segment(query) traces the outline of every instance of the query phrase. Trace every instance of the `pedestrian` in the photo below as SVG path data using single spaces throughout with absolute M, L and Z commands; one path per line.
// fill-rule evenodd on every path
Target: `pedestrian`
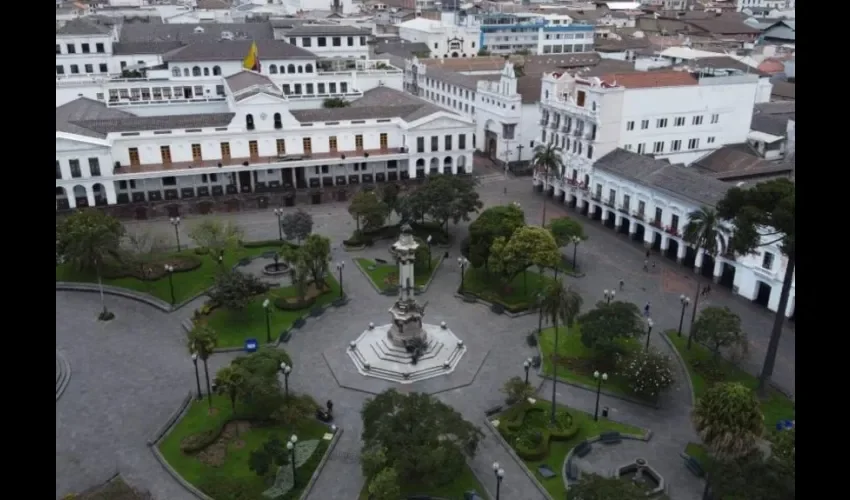
M 711 287 L 710 285 L 706 285 L 703 290 L 703 295 L 706 296 L 711 292 Z
M 650 316 L 650 302 L 647 302 L 644 308 L 644 314 L 648 319 Z
M 647 272 L 649 271 L 648 267 L 649 265 L 649 261 L 645 259 L 643 265 L 643 269 L 646 273 Z
M 328 400 L 326 404 L 328 414 L 332 414 L 333 406 L 333 402 L 330 400 Z
M 656 267 L 656 263 L 653 259 L 652 264 L 652 268 L 654 271 Z
M 624 287 L 624 281 L 625 280 L 621 279 L 619 281 L 619 290 L 622 291 L 623 291 Z
M 650 258 L 651 254 L 650 249 L 647 249 L 645 255 L 646 259 L 648 260 Z

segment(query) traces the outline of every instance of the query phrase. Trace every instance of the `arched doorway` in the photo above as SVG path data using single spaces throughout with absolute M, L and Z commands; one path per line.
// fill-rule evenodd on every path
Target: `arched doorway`
M 677 260 L 678 251 L 679 249 L 680 243 L 673 238 L 668 238 L 668 246 L 665 252 L 666 257 L 672 260 Z
M 421 158 L 417 159 L 415 167 L 416 167 L 415 177 L 418 178 L 424 178 L 425 174 L 425 160 Z
M 644 240 L 645 232 L 645 227 L 643 224 L 637 223 L 635 227 L 636 227 L 636 230 L 634 234 L 632 239 L 635 241 L 642 241 Z
M 725 287 L 730 289 L 734 289 L 734 283 L 736 272 L 736 268 L 732 265 L 727 262 L 723 262 L 722 266 L 723 268 L 721 277 L 718 284 Z
M 443 161 L 443 174 L 451 175 L 452 171 L 453 159 L 451 156 L 446 156 Z
M 614 228 L 616 223 L 616 214 L 613 212 L 609 211 L 603 223 L 606 227 L 610 228 Z
M 752 301 L 756 304 L 767 308 L 769 303 L 772 292 L 772 287 L 769 285 L 761 281 L 756 281 L 756 292 L 755 297 Z
M 453 52 L 451 55 L 452 58 L 457 58 L 459 57 L 459 53 L 457 52 Z
M 710 255 L 704 252 L 702 263 L 702 267 L 700 270 L 700 274 L 704 277 L 709 278 L 713 278 L 713 275 L 715 263 L 715 259 Z
M 487 157 L 494 161 L 498 159 L 498 143 L 497 124 L 492 120 L 487 120 L 485 124 L 485 152 Z
M 101 183 L 97 183 L 92 186 L 95 202 L 95 206 L 103 206 L 107 205 L 107 200 L 105 187 Z
M 86 189 L 82 185 L 78 185 L 73 188 L 73 193 L 76 203 L 76 207 L 89 207 Z
M 696 257 L 696 250 L 692 247 L 688 246 L 686 249 L 686 253 L 682 263 L 683 266 L 693 268 L 695 267 Z
M 457 160 L 457 170 L 458 174 L 465 174 L 466 172 L 466 156 L 459 156 Z
M 66 210 L 70 208 L 69 202 L 65 188 L 60 186 L 56 186 L 56 210 Z
M 439 167 L 440 163 L 438 158 L 434 157 L 435 158 L 431 158 L 429 167 L 430 173 L 431 174 L 438 174 L 439 172 Z

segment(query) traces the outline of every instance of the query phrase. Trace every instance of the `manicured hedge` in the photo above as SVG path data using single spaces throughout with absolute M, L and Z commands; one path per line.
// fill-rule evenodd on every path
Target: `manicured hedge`
M 528 429 L 523 429 L 523 424 L 529 413 L 536 412 L 545 412 L 546 410 L 534 407 L 528 408 L 524 402 L 515 417 L 502 423 L 505 433 L 509 435 L 515 450 L 520 457 L 526 460 L 533 461 L 541 460 L 547 456 L 549 452 L 549 441 L 566 441 L 574 437 L 578 432 L 580 428 L 579 423 L 572 417 L 572 425 L 565 430 L 561 431 L 547 427 Z M 532 430 L 540 433 L 541 437 L 539 444 L 532 447 L 526 447 L 516 438 L 520 437 L 523 430 L 528 431 Z
M 214 443 L 221 435 L 227 424 L 231 422 L 234 419 L 230 418 L 223 421 L 216 427 L 199 433 L 188 436 L 180 443 L 180 448 L 183 453 L 188 454 L 193 454 L 201 451 Z
M 160 259 L 153 260 L 145 267 L 149 270 L 146 275 L 142 275 L 139 268 L 136 266 L 118 265 L 106 267 L 103 271 L 103 278 L 110 279 L 134 278 L 143 281 L 154 281 L 158 280 L 166 275 L 165 264 L 170 265 L 174 268 L 174 272 L 187 272 L 192 271 L 198 268 L 202 265 L 202 260 L 195 256 L 185 255 L 178 255 Z

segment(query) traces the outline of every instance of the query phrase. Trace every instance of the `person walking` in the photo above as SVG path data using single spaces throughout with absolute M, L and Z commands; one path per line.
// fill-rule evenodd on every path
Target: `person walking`
M 622 291 L 623 291 L 624 287 L 624 281 L 625 280 L 621 279 L 619 281 L 619 290 Z
M 649 318 L 650 316 L 650 309 L 651 305 L 650 302 L 647 302 L 644 308 L 644 313 L 645 317 Z
M 649 257 L 650 259 L 651 253 L 650 249 L 647 249 L 645 255 L 645 256 L 648 261 Z
M 643 270 L 646 272 L 650 271 L 649 270 L 649 261 L 646 259 L 645 258 L 643 265 Z

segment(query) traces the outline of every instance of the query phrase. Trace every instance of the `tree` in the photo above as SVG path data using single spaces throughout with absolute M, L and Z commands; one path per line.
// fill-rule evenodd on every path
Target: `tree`
M 461 220 L 469 220 L 469 214 L 476 212 L 483 205 L 471 179 L 463 177 L 448 175 L 434 175 L 429 177 L 428 182 L 416 192 L 420 202 L 426 207 L 425 214 L 435 221 L 448 232 L 448 225 L 450 220 L 456 224 Z
M 552 234 L 559 248 L 572 244 L 574 245 L 573 260 L 573 266 L 577 268 L 577 248 L 579 243 L 588 239 L 581 224 L 577 220 L 567 217 L 563 217 L 552 220 L 547 227 Z
M 759 402 L 750 389 L 739 383 L 718 383 L 708 389 L 698 401 L 692 411 L 691 417 L 697 432 L 702 440 L 717 457 L 726 459 L 746 456 L 755 449 L 756 441 L 763 433 L 764 421 Z
M 571 329 L 579 315 L 583 300 L 579 294 L 570 288 L 565 288 L 561 280 L 557 279 L 548 286 L 541 302 L 541 313 L 552 322 L 554 329 L 554 347 L 552 363 L 553 369 L 553 380 L 557 380 L 559 324 Z M 552 394 L 551 423 L 556 424 L 556 383 L 552 383 Z
M 728 241 L 729 230 L 715 210 L 707 207 L 703 207 L 689 213 L 687 223 L 684 228 L 683 240 L 696 249 L 697 256 L 704 252 L 714 258 L 719 254 L 725 254 Z M 694 294 L 694 302 L 692 310 L 691 327 L 692 329 L 696 317 L 703 280 L 701 272 L 698 272 L 696 282 L 696 290 Z M 688 346 L 690 349 L 690 340 Z
M 472 265 L 476 267 L 487 267 L 491 248 L 496 238 L 501 237 L 508 240 L 517 229 L 525 225 L 524 213 L 516 203 L 507 205 L 491 207 L 481 212 L 477 219 L 469 225 L 469 248 L 468 257 Z
M 369 481 L 368 490 L 370 500 L 398 500 L 401 496 L 401 490 L 398 483 L 398 474 L 394 468 L 389 467 L 382 470 Z
M 762 452 L 756 451 L 743 457 L 734 459 L 710 459 L 705 467 L 711 492 L 713 498 L 725 500 L 795 500 L 795 469 L 786 469 L 775 462 L 772 456 L 766 460 Z
M 491 249 L 489 259 L 489 269 L 500 275 L 505 283 L 510 283 L 518 274 L 523 272 L 530 266 L 534 265 L 544 268 L 556 267 L 559 261 L 560 253 L 553 237 L 547 230 L 536 226 L 524 226 L 517 229 L 507 242 L 503 237 L 496 238 Z
M 638 350 L 623 360 L 618 371 L 627 379 L 630 389 L 636 394 L 646 399 L 654 400 L 664 391 L 671 387 L 674 382 L 672 364 L 670 358 L 654 349 L 650 348 L 649 350 Z
M 75 212 L 61 220 L 57 225 L 57 245 L 66 262 L 83 271 L 93 271 L 99 273 L 103 265 L 120 257 L 120 247 L 121 239 L 124 234 L 124 228 L 118 220 L 98 210 L 92 209 L 84 209 Z
M 569 500 L 646 500 L 646 490 L 642 488 L 632 481 L 615 477 L 604 477 L 596 474 L 588 473 L 582 474 L 578 482 L 570 485 L 569 492 Z
M 382 446 L 377 446 L 372 448 L 363 450 L 360 460 L 363 474 L 367 481 L 386 468 L 388 462 L 387 455 L 387 450 Z
M 270 420 L 283 404 L 284 400 L 281 390 L 279 374 L 281 363 L 292 365 L 291 359 L 285 352 L 279 349 L 268 347 L 262 347 L 254 353 L 244 356 L 237 357 L 231 364 L 232 369 L 242 374 L 243 382 L 237 397 L 241 405 L 239 414 L 260 420 Z
M 742 353 L 746 353 L 748 349 L 747 334 L 742 330 L 740 318 L 727 307 L 708 307 L 701 311 L 699 317 L 693 326 L 692 335 L 697 342 L 707 345 L 714 354 L 715 361 L 719 358 L 722 349 L 730 349 Z
M 619 301 L 609 303 L 603 302 L 598 303 L 595 308 L 581 316 L 578 320 L 581 325 L 581 341 L 584 346 L 594 350 L 597 356 L 597 361 L 603 365 L 610 365 L 621 351 L 616 340 L 620 338 L 637 338 L 645 334 L 644 322 L 639 308 L 634 303 Z
M 249 469 L 265 479 L 269 483 L 273 480 L 275 476 L 272 472 L 276 471 L 277 467 L 284 465 L 288 462 L 289 453 L 285 446 L 278 437 L 274 436 L 265 442 L 261 448 L 252 452 L 249 457 Z
M 243 234 L 242 230 L 234 223 L 210 219 L 206 219 L 192 227 L 189 232 L 189 236 L 195 243 L 198 247 L 207 249 L 212 253 L 220 255 L 226 250 L 238 246 L 242 240 Z
M 237 270 L 227 270 L 216 275 L 214 284 L 207 294 L 211 300 L 221 306 L 234 311 L 241 311 L 248 305 L 255 296 L 264 293 L 268 290 L 268 285 L 252 274 L 243 273 Z
M 246 381 L 245 373 L 240 370 L 236 367 L 229 365 L 221 368 L 217 373 L 214 382 L 219 393 L 227 395 L 231 399 L 232 410 L 235 412 L 236 403 L 237 399 L 244 390 Z
M 304 263 L 317 290 L 321 290 L 325 285 L 325 277 L 328 271 L 331 252 L 331 243 L 329 238 L 314 234 L 308 236 L 299 250 L 302 254 Z
M 787 179 L 775 179 L 754 186 L 748 189 L 732 188 L 726 194 L 725 198 L 718 203 L 717 210 L 722 218 L 733 222 L 734 230 L 730 239 L 730 248 L 734 253 L 744 255 L 756 252 L 760 248 L 777 244 L 786 258 L 784 278 L 779 301 L 765 359 L 759 379 L 758 391 L 760 395 L 764 396 L 774 368 L 789 298 L 791 286 L 793 282 L 796 258 L 795 249 L 795 183 Z
M 552 143 L 546 144 L 541 143 L 536 146 L 533 152 L 531 163 L 540 172 L 544 174 L 544 185 L 548 186 L 551 179 L 561 179 L 563 175 L 565 167 L 562 158 L 562 150 Z M 543 196 L 543 213 L 541 226 L 546 226 L 546 219 L 547 197 Z
M 323 101 L 323 108 L 341 108 L 348 107 L 352 104 L 350 102 L 342 98 L 338 98 L 328 98 Z
M 150 279 L 154 275 L 152 266 L 155 264 L 152 261 L 155 257 L 163 252 L 167 246 L 165 239 L 161 234 L 154 234 L 148 231 L 139 231 L 126 234 L 125 243 L 126 251 L 122 253 L 121 259 L 124 264 L 134 270 L 134 274 L 143 279 Z
M 190 354 L 196 354 L 203 363 L 208 396 L 210 397 L 210 405 L 212 393 L 208 369 L 208 359 L 213 353 L 217 345 L 218 339 L 217 333 L 206 325 L 200 324 L 196 324 L 192 330 L 188 333 L 188 347 Z
M 304 250 L 303 247 L 283 249 L 283 258 L 289 264 L 291 271 L 291 281 L 296 290 L 299 300 L 304 301 L 306 296 L 308 286 L 312 277 L 310 264 L 307 259 L 307 254 Z
M 536 392 L 534 388 L 519 376 L 515 376 L 507 380 L 502 389 L 502 391 L 507 395 L 506 399 L 510 405 L 518 402 L 524 401 L 534 396 Z
M 463 419 L 462 415 L 452 408 L 429 395 L 421 393 L 401 394 L 393 388 L 367 401 L 361 411 L 363 422 L 362 442 L 364 451 L 382 446 L 386 451 L 387 466 L 396 469 L 399 483 L 431 487 L 452 482 L 464 468 L 467 456 L 475 456 L 479 440 L 484 436 L 477 427 Z
M 283 216 L 281 220 L 281 227 L 287 239 L 292 240 L 296 240 L 299 244 L 311 234 L 313 226 L 313 220 L 310 214 L 301 209 L 299 209 L 294 212 L 290 212 Z
M 400 192 L 398 185 L 394 183 L 386 184 L 381 191 L 381 200 L 387 207 L 390 213 L 397 210 L 399 205 L 400 200 L 399 196 Z
M 379 228 L 383 225 L 389 212 L 387 205 L 382 202 L 373 191 L 360 191 L 353 197 L 348 209 L 349 213 L 355 218 L 357 231 L 361 231 L 361 221 L 363 230 L 367 231 Z

